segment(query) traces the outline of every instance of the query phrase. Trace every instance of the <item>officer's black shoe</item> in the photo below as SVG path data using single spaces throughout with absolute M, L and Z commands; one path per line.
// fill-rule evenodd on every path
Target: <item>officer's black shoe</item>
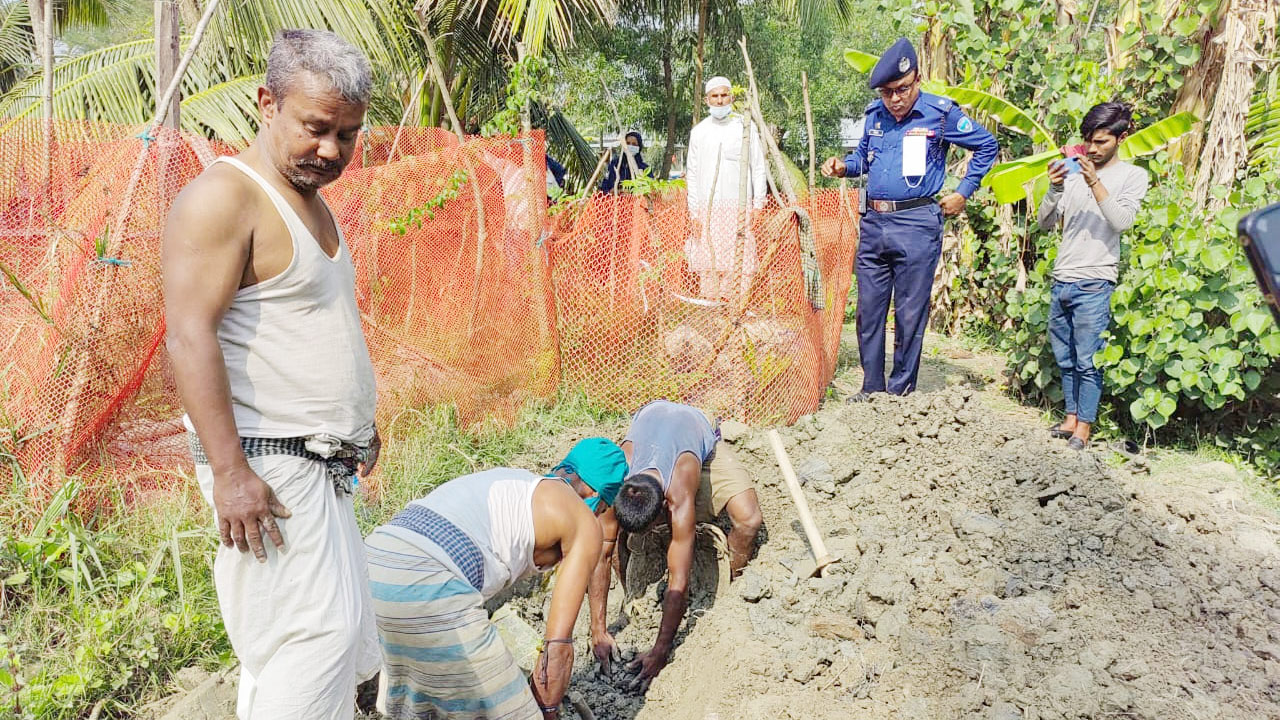
M 859 392 L 845 399 L 846 404 L 859 403 L 864 403 L 871 400 L 872 394 L 868 392 Z

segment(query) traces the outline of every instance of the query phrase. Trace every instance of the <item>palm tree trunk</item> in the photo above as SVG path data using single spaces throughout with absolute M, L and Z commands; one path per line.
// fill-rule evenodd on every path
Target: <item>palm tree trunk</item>
M 671 158 L 674 153 L 677 111 L 674 100 L 674 92 L 673 71 L 671 58 L 672 42 L 672 36 L 675 31 L 669 11 L 664 2 L 664 28 L 662 60 L 665 108 L 667 108 L 665 149 L 660 168 L 659 178 L 664 180 L 669 177 L 671 165 Z
M 154 21 L 156 68 L 156 93 L 162 92 L 161 88 L 167 88 L 176 70 L 180 56 L 179 47 L 179 14 L 176 0 L 154 0 Z M 164 122 L 164 126 L 176 129 L 180 126 L 180 91 L 172 97 Z
M 41 63 L 42 75 L 41 93 L 42 99 L 42 128 L 44 149 L 42 166 L 44 183 L 46 188 L 51 181 L 53 145 L 53 70 L 54 66 L 53 57 L 52 0 L 28 0 L 32 26 Z M 47 197 L 47 191 L 41 195 Z

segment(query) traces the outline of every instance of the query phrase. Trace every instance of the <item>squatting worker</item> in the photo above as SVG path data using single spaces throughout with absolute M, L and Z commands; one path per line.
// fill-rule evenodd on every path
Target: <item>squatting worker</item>
M 354 294 L 354 267 L 342 234 L 318 190 L 337 179 L 352 156 L 371 93 L 370 64 L 356 48 L 330 32 L 285 29 L 274 41 L 258 103 L 262 121 L 255 141 L 239 156 L 219 158 L 177 196 L 165 225 L 162 253 L 167 339 L 202 492 L 213 507 L 222 542 L 214 561 L 215 583 L 225 627 L 241 666 L 237 714 L 243 720 L 352 718 L 356 683 L 375 674 L 379 658 L 363 546 L 351 505 L 354 471 L 368 475 L 378 457 L 374 376 Z
M 704 412 L 694 407 L 658 399 L 637 410 L 622 446 L 631 473 L 620 489 L 614 505 L 600 517 L 605 547 L 592 578 L 589 593 L 593 652 L 606 673 L 618 652 L 605 618 L 611 561 L 618 544 L 627 542 L 627 533 L 644 533 L 664 521 L 669 523 L 668 580 L 662 604 L 662 620 L 653 648 L 634 659 L 631 668 L 639 671 L 637 681 L 645 687 L 667 664 L 678 627 L 684 616 L 694 555 L 696 522 L 712 522 L 724 510 L 733 524 L 728 538 L 731 572 L 735 577 L 747 562 L 762 521 L 757 495 L 746 469 L 719 436 L 718 428 Z
M 959 214 L 995 161 L 999 146 L 990 132 L 974 122 L 949 98 L 922 92 L 916 52 L 906 38 L 898 40 L 882 56 L 870 75 L 870 84 L 881 96 L 866 108 L 863 136 L 858 146 L 843 160 L 833 157 L 824 161 L 823 174 L 836 177 L 867 176 L 868 207 L 861 223 L 860 243 L 855 260 L 858 291 L 856 314 L 861 366 L 864 372 L 863 389 L 849 400 L 865 401 L 871 393 L 886 391 L 904 396 L 916 388 L 923 341 L 929 315 L 932 284 L 941 249 L 943 217 Z M 965 176 L 953 192 L 935 201 L 944 184 L 948 148 L 953 144 L 974 151 Z M 895 308 L 893 368 L 886 385 L 885 370 L 885 324 L 891 297 Z
M 1053 433 L 1068 440 L 1069 446 L 1081 450 L 1087 445 L 1102 391 L 1102 377 L 1092 358 L 1103 346 L 1102 334 L 1110 322 L 1110 299 L 1116 283 L 1121 233 L 1131 227 L 1149 185 L 1145 170 L 1117 159 L 1118 147 L 1132 128 L 1131 109 L 1127 104 L 1109 102 L 1096 105 L 1085 114 L 1080 129 L 1086 152 L 1068 161 L 1055 161 L 1049 165 L 1050 187 L 1041 204 L 1038 216 L 1041 227 L 1048 230 L 1062 223 L 1062 236 L 1054 266 L 1049 321 L 1049 339 L 1061 373 L 1067 418 Z
M 747 230 L 742 242 L 737 241 L 741 214 L 764 207 L 767 192 L 766 167 L 760 135 L 755 125 L 733 110 L 731 82 L 722 75 L 707 80 L 704 88 L 709 115 L 692 128 L 688 146 L 685 172 L 691 233 L 686 243 L 686 253 L 690 269 L 699 276 L 701 297 L 716 300 L 732 296 L 736 273 L 740 288 L 748 288 L 757 264 L 755 245 L 748 217 Z M 745 193 L 742 182 L 745 164 L 746 177 Z
M 595 516 L 611 504 L 626 474 L 625 456 L 615 443 L 603 438 L 588 438 L 578 443 L 550 477 L 505 467 L 455 478 L 415 501 L 367 538 L 370 576 L 379 633 L 383 642 L 385 691 L 378 705 L 391 720 L 421 718 L 470 720 L 555 718 L 570 677 L 574 655 L 572 641 L 574 623 L 601 550 L 601 528 Z M 558 565 L 543 645 L 528 684 L 488 616 L 483 603 L 531 572 Z

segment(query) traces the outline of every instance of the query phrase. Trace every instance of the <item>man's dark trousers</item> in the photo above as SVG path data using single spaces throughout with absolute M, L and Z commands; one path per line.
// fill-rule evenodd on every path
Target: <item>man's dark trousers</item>
M 887 392 L 902 395 L 912 392 L 916 386 L 925 330 L 927 326 L 934 273 L 940 256 L 942 235 L 942 213 L 936 202 L 923 206 L 890 213 L 882 213 L 870 210 L 861 222 L 861 235 L 855 263 L 858 291 L 856 319 L 861 363 L 864 374 L 862 392 Z M 891 296 L 895 307 L 895 345 L 892 372 L 886 385 L 884 368 L 885 356 L 885 327 Z

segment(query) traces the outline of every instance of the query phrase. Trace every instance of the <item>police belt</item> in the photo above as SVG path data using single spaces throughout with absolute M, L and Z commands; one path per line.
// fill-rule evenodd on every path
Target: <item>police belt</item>
M 324 464 L 327 475 L 336 490 L 349 495 L 353 493 L 353 478 L 359 463 L 364 461 L 368 454 L 368 449 L 344 443 L 338 453 L 331 457 L 325 457 L 306 449 L 307 439 L 302 437 L 288 438 L 249 438 L 243 437 L 239 439 L 242 450 L 247 459 L 275 455 L 283 455 L 301 458 Z M 189 447 L 195 463 L 199 465 L 208 465 L 209 461 L 196 434 L 188 432 Z
M 868 204 L 870 209 L 878 213 L 892 213 L 933 204 L 937 202 L 933 197 L 920 197 L 901 201 L 868 199 Z

